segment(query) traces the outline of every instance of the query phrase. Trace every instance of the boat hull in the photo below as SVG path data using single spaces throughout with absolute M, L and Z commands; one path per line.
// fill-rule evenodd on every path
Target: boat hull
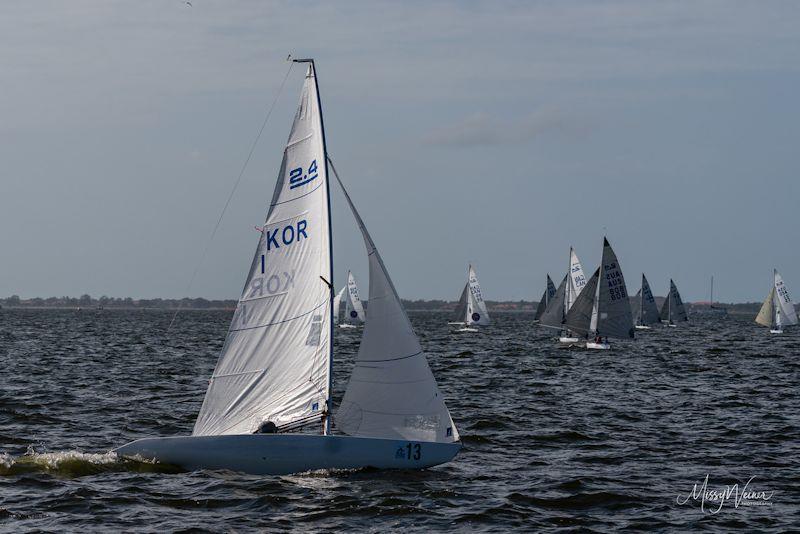
M 114 450 L 120 456 L 141 458 L 179 466 L 188 470 L 228 470 L 260 475 L 280 475 L 326 469 L 357 469 L 370 467 L 384 469 L 420 469 L 448 462 L 454 458 L 461 448 L 460 442 L 448 443 L 426 442 L 344 436 L 331 436 L 296 434 L 253 434 L 249 435 L 183 436 L 139 439 Z
M 640 330 L 646 330 L 651 329 L 651 327 L 646 325 L 635 325 L 635 329 Z
M 782 334 L 783 332 L 783 330 L 781 329 L 770 329 L 770 333 L 773 334 Z
M 606 343 L 587 342 L 586 344 L 586 348 L 588 349 L 597 350 L 609 350 L 610 348 L 610 344 Z
M 582 340 L 576 337 L 565 337 L 561 336 L 563 337 L 559 337 L 559 343 L 567 344 L 571 344 L 578 343 Z

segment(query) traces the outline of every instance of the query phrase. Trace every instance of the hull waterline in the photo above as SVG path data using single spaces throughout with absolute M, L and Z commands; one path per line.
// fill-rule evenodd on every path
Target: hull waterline
M 183 436 L 139 439 L 114 450 L 119 456 L 134 457 L 179 466 L 187 470 L 227 470 L 259 475 L 280 475 L 326 469 L 359 469 L 369 467 L 383 469 L 421 469 L 445 463 L 453 459 L 461 448 L 460 442 L 447 443 L 411 441 L 389 439 L 295 434 L 253 434 L 249 435 Z

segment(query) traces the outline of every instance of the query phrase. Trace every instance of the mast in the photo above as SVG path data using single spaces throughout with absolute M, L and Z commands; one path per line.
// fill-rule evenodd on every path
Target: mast
M 710 297 L 710 307 L 713 308 L 714 299 L 713 298 L 713 294 L 714 278 L 712 274 L 711 278 Z
M 334 298 L 333 281 L 334 276 L 333 263 L 333 249 L 332 228 L 330 182 L 327 147 L 326 140 L 322 107 L 315 62 L 313 58 L 293 59 L 293 63 L 310 63 L 314 77 L 320 121 L 320 127 L 322 135 L 323 154 L 325 169 L 325 187 L 326 191 L 329 238 L 329 259 L 331 280 L 323 280 L 329 286 L 329 312 L 330 318 L 328 370 L 328 396 L 326 400 L 326 412 L 323 425 L 323 435 L 329 435 L 331 426 L 333 378 L 333 349 L 334 343 L 333 302 Z
M 565 298 L 564 303 L 564 311 L 563 315 L 562 324 L 565 324 L 567 314 L 571 306 L 570 302 L 571 294 L 572 279 L 571 268 L 571 260 L 573 249 L 571 246 L 568 258 L 568 262 L 567 281 Z M 566 337 L 568 334 L 568 329 L 564 325 L 564 336 Z

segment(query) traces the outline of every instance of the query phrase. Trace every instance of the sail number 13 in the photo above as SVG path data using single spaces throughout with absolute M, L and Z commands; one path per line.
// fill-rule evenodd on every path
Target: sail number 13
M 420 460 L 422 456 L 421 451 L 421 444 L 417 443 L 407 443 L 407 444 L 398 448 L 395 455 L 396 459 L 416 460 Z

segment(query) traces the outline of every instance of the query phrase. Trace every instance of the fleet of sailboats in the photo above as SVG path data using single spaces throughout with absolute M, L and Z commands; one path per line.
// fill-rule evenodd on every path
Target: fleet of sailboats
M 776 268 L 773 273 L 773 282 L 769 293 L 764 301 L 758 314 L 755 319 L 756 323 L 770 328 L 770 333 L 775 334 L 782 334 L 784 326 L 796 325 L 798 322 L 798 317 L 793 303 L 789 295 L 788 290 L 782 278 Z
M 140 439 L 116 449 L 117 454 L 157 460 L 191 469 L 227 469 L 256 474 L 283 474 L 320 469 L 387 468 L 423 468 L 451 461 L 461 448 L 459 434 L 377 247 L 328 156 L 315 62 L 308 59 L 293 61 L 308 64 L 299 103 L 285 148 L 276 186 L 240 298 L 191 435 Z M 605 236 L 600 263 L 588 280 L 574 248 L 570 247 L 568 269 L 557 288 L 549 275 L 533 321 L 559 332 L 558 343 L 594 350 L 610 350 L 610 339 L 634 339 L 636 329 L 646 330 L 661 322 L 671 326 L 688 320 L 686 309 L 673 279 L 660 311 L 644 272 L 635 298 L 629 297 L 619 259 Z M 365 311 L 353 273 L 348 270 L 346 286 L 334 292 L 330 178 L 335 176 L 364 240 L 369 266 L 368 315 Z M 347 329 L 364 325 L 358 352 L 340 406 L 334 408 L 331 393 L 335 359 L 333 339 L 335 324 Z M 775 269 L 772 286 L 755 320 L 776 335 L 799 320 L 783 279 Z M 466 331 L 492 324 L 474 266 L 470 266 L 455 312 L 456 322 Z

